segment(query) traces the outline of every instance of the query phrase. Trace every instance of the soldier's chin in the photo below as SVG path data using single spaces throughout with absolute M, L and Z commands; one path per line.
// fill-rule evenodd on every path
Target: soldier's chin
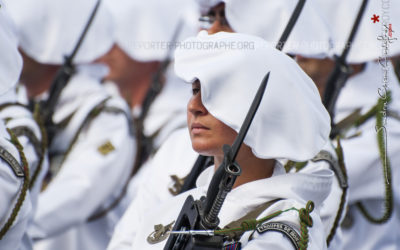
M 222 153 L 222 149 L 218 150 L 214 147 L 212 147 L 206 142 L 202 142 L 198 140 L 194 139 L 196 140 L 192 140 L 192 146 L 193 150 L 197 152 L 199 154 L 206 156 L 217 156 L 220 150 Z

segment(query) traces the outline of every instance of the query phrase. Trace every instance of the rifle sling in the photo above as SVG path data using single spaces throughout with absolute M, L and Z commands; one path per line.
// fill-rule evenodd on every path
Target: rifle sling
M 241 227 L 241 225 L 244 221 L 252 219 L 256 219 L 264 211 L 272 205 L 282 199 L 276 199 L 267 202 L 256 207 L 256 208 L 249 212 L 245 215 L 237 220 L 231 222 L 224 227 L 224 229 L 228 229 Z M 236 232 L 230 232 L 228 235 L 229 238 L 233 240 L 239 241 L 242 236 L 245 232 L 246 231 L 238 231 Z

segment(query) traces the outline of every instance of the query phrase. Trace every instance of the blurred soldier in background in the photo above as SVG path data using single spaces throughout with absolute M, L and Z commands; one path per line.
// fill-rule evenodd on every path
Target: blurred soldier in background
M 6 131 L 6 127 L 4 123 L 4 119 L 0 119 L 0 218 L 0 249 L 21 250 L 30 250 L 32 247 L 26 237 L 26 228 L 31 215 L 31 201 L 29 193 L 29 181 L 30 177 L 29 168 L 24 155 L 22 151 L 22 147 L 15 135 Z M 15 31 L 4 7 L 4 3 L 0 0 L 0 42 L 0 105 L 6 103 L 15 102 L 15 96 L 14 88 L 17 83 L 22 66 L 22 59 L 17 49 L 17 41 Z
M 10 1 L 10 8 L 19 30 L 20 47 L 24 60 L 24 66 L 20 80 L 26 87 L 30 98 L 35 102 L 49 104 L 48 100 L 54 100 L 54 106 L 41 105 L 42 116 L 50 114 L 51 126 L 46 127 L 49 137 L 50 171 L 47 176 L 45 189 L 40 195 L 33 225 L 29 229 L 29 235 L 36 241 L 35 249 L 104 249 L 108 242 L 115 223 L 125 209 L 127 201 L 121 194 L 132 167 L 135 149 L 129 108 L 121 98 L 111 96 L 102 86 L 100 81 L 107 73 L 107 67 L 94 62 L 110 50 L 114 42 L 112 17 L 101 1 L 57 1 L 41 0 L 39 1 Z M 61 88 L 54 91 L 54 78 L 60 79 L 60 74 L 66 71 L 71 75 Z
M 185 109 L 186 103 L 190 96 L 190 87 L 181 85 L 181 80 L 177 78 L 171 68 L 170 63 L 173 59 L 172 54 L 179 41 L 188 36 L 196 33 L 195 6 L 192 1 L 184 0 L 163 1 L 153 0 L 148 1 L 128 0 L 109 0 L 107 3 L 115 18 L 116 41 L 112 49 L 102 60 L 110 66 L 110 72 L 106 77 L 105 85 L 115 84 L 122 96 L 126 98 L 131 107 L 134 119 L 138 151 L 135 157 L 135 164 L 133 173 L 134 177 L 129 185 L 128 193 L 129 197 L 135 197 L 142 180 L 148 181 L 140 177 L 146 172 L 150 172 L 149 168 L 141 166 L 157 151 L 160 146 L 173 131 L 186 126 L 186 114 Z
M 400 27 L 400 23 L 396 13 L 400 7 L 397 1 L 392 1 L 384 11 L 382 1 L 317 1 L 320 11 L 325 18 L 334 39 L 333 50 L 335 56 L 323 59 L 314 59 L 307 56 L 298 56 L 297 61 L 318 85 L 323 98 L 330 95 L 327 90 L 332 79 L 336 78 L 334 92 L 339 93 L 338 98 L 333 110 L 333 132 L 340 135 L 344 152 L 344 159 L 349 180 L 349 205 L 346 218 L 342 224 L 343 234 L 343 249 L 397 249 L 400 244 L 399 226 L 400 202 L 399 188 L 400 172 L 397 166 L 400 161 L 399 155 L 400 147 L 399 139 L 400 125 L 399 117 L 400 105 L 400 92 L 399 83 L 389 59 L 400 54 L 400 43 L 395 41 L 388 42 L 389 30 L 384 27 L 383 22 L 374 24 L 371 20 L 372 15 L 385 12 L 390 18 L 387 25 L 391 24 L 395 27 Z M 332 73 L 335 66 L 341 70 L 341 77 L 346 77 L 343 88 L 337 88 L 339 76 L 338 72 Z M 355 26 L 357 13 L 365 5 L 359 24 Z M 387 40 L 388 53 L 384 55 L 385 48 L 383 40 Z M 354 40 L 348 43 L 351 32 L 355 32 Z M 346 58 L 342 57 L 346 47 L 350 47 Z M 393 32 L 393 38 L 397 33 Z

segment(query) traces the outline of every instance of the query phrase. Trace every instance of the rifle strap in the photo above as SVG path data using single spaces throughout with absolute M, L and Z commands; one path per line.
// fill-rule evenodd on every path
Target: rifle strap
M 335 160 L 330 152 L 323 150 L 317 154 L 317 156 L 312 159 L 313 162 L 324 161 L 328 162 L 331 168 L 334 172 L 337 179 L 342 189 L 342 193 L 340 202 L 333 225 L 327 237 L 327 246 L 329 246 L 332 240 L 335 235 L 341 219 L 345 210 L 346 199 L 348 187 L 348 178 L 347 173 L 344 162 L 343 154 L 343 150 L 341 146 L 339 137 L 337 137 L 337 142 L 338 146 L 335 150 L 339 160 Z
M 256 207 L 256 208 L 249 212 L 245 215 L 237 220 L 233 221 L 226 225 L 223 229 L 228 229 L 237 228 L 241 227 L 242 223 L 249 220 L 252 220 L 258 217 L 264 211 L 272 205 L 282 199 L 276 199 L 267 202 Z M 231 232 L 227 234 L 229 238 L 229 239 L 239 241 L 242 236 L 245 232 L 246 231 L 234 231 L 236 232 Z
M 26 197 L 26 194 L 29 188 L 29 180 L 30 182 L 29 173 L 29 169 L 28 164 L 24 155 L 22 146 L 15 135 L 14 135 L 10 129 L 7 130 L 11 137 L 11 143 L 13 143 L 18 150 L 20 159 L 22 163 L 22 167 L 18 162 L 11 154 L 4 149 L 5 148 L 0 147 L 0 158 L 7 162 L 13 170 L 17 177 L 23 177 L 23 182 L 21 191 L 18 197 L 15 205 L 12 211 L 10 216 L 0 231 L 0 240 L 3 238 L 11 227 L 17 216 L 21 208 Z M 23 171 L 20 174 L 19 171 L 15 172 L 17 170 Z
M 348 181 L 347 172 L 344 163 L 343 155 L 343 151 L 338 137 L 338 146 L 336 149 L 336 153 L 338 157 L 337 161 L 330 152 L 325 150 L 322 150 L 310 161 L 315 162 L 323 161 L 327 162 L 334 173 L 342 190 L 342 193 L 340 202 L 334 222 L 329 234 L 327 237 L 327 245 L 329 246 L 332 240 L 335 235 L 341 219 L 343 215 L 345 206 L 348 187 Z M 294 166 L 297 172 L 306 166 L 308 162 L 297 162 L 290 161 L 284 166 L 288 173 Z
M 376 119 L 377 137 L 378 147 L 380 158 L 382 165 L 383 175 L 384 179 L 385 195 L 384 204 L 385 208 L 384 212 L 382 216 L 377 218 L 370 214 L 360 200 L 356 205 L 360 211 L 368 221 L 374 224 L 382 224 L 388 221 L 392 215 L 393 209 L 393 192 L 392 188 L 391 165 L 389 159 L 386 154 L 387 150 L 387 133 L 385 128 L 384 115 L 382 112 L 385 108 L 390 99 L 385 99 L 379 98 L 377 105 L 376 112 Z

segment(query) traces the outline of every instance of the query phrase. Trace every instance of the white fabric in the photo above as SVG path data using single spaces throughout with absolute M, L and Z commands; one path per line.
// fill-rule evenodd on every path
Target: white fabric
M 0 228 L 2 228 L 10 216 L 20 194 L 23 182 L 22 178 L 16 176 L 9 165 L 2 159 L 0 159 L 0 189 L 1 193 L 0 198 L 1 199 L 0 206 Z M 30 215 L 32 211 L 30 195 L 29 191 L 28 191 L 16 219 L 11 227 L 4 237 L 0 241 L 0 249 L 15 250 L 20 250 L 22 246 L 22 240 Z M 16 160 L 21 164 L 20 157 L 17 149 L 9 141 L 10 137 L 6 131 L 3 120 L 0 120 L 0 145 L 6 150 L 13 155 Z
M 24 127 L 32 132 L 39 142 L 42 143 L 42 137 L 40 129 L 29 110 L 19 105 L 10 105 L 0 111 L 0 118 L 6 121 L 6 126 L 11 129 L 19 127 Z M 37 154 L 35 146 L 29 138 L 22 134 L 18 139 L 24 149 L 24 153 L 29 167 L 31 181 L 39 166 L 40 155 Z M 44 153 L 44 157 L 40 171 L 37 176 L 34 184 L 30 191 L 30 197 L 32 205 L 32 211 L 30 214 L 30 223 L 36 210 L 37 201 L 41 188 L 43 179 L 48 169 L 48 164 L 47 151 Z M 0 105 L 6 103 L 17 103 L 17 93 L 13 88 L 12 90 L 6 93 L 7 99 L 4 103 L 0 101 Z M 26 232 L 22 241 L 23 247 L 22 249 L 31 249 L 32 245 L 31 241 Z
M 244 142 L 252 148 L 254 154 L 260 158 L 284 158 L 299 161 L 308 160 L 318 153 L 327 141 L 330 129 L 330 118 L 322 103 L 317 89 L 312 81 L 291 58 L 275 49 L 271 45 L 260 38 L 242 34 L 221 32 L 210 36 L 205 32 L 200 32 L 196 38 L 187 39 L 184 45 L 175 52 L 175 70 L 178 76 L 188 82 L 199 79 L 201 84 L 202 102 L 209 112 L 216 118 L 232 128 L 238 131 L 243 122 L 258 88 L 265 75 L 270 71 L 270 78 L 262 101 Z M 234 44 L 230 47 L 209 48 L 209 44 Z M 240 49 L 241 44 L 249 44 L 247 48 Z
M 382 40 L 378 40 L 379 36 L 389 36 L 388 30 L 384 28 L 383 24 L 392 25 L 392 38 L 399 39 L 398 30 L 400 26 L 400 19 L 398 14 L 400 9 L 400 1 L 392 0 L 387 1 L 371 0 L 368 3 L 348 57 L 346 62 L 353 63 L 359 63 L 377 59 L 382 56 L 384 44 Z M 340 55 L 349 36 L 358 12 L 361 6 L 362 0 L 319 0 L 315 2 L 319 5 L 318 9 L 328 24 L 334 40 L 334 53 Z M 396 40 L 392 40 L 389 45 L 388 57 L 400 54 L 400 41 Z M 374 23 L 371 19 L 375 13 L 379 18 L 379 22 Z
M 70 55 L 75 47 L 98 0 L 88 0 L 84 1 L 76 0 L 60 0 L 56 1 L 50 0 L 7 0 L 6 4 L 10 11 L 11 15 L 16 22 L 19 33 L 19 45 L 25 53 L 40 63 L 51 64 L 63 64 L 65 55 Z M 111 48 L 114 41 L 113 21 L 110 13 L 103 3 L 101 3 L 94 20 L 73 62 L 78 64 L 91 62 L 104 54 Z
M 167 189 L 173 187 L 173 182 L 170 176 L 175 175 L 180 178 L 187 176 L 198 155 L 192 150 L 189 134 L 187 128 L 183 128 L 173 133 L 165 142 L 154 157 L 149 163 L 150 165 L 146 174 L 141 179 L 147 180 L 137 185 L 140 187 L 134 199 L 116 227 L 111 241 L 107 250 L 121 250 L 130 249 L 131 242 L 135 232 L 135 227 L 131 227 L 135 214 L 144 215 L 149 209 L 157 207 L 161 203 L 170 199 L 174 196 Z M 342 193 L 342 189 L 340 187 L 337 179 L 333 178 L 331 191 L 329 195 L 322 204 L 320 213 L 326 236 L 330 233 L 332 227 L 336 216 Z M 329 164 L 323 161 L 319 162 L 311 162 L 300 172 L 310 174 L 325 169 L 330 169 Z M 341 230 L 339 226 L 329 249 L 336 249 L 340 245 L 341 237 Z M 330 142 L 323 148 L 335 155 Z
M 125 198 L 116 207 L 101 218 L 89 223 L 87 219 L 92 215 L 105 209 L 120 195 L 131 170 L 135 148 L 134 140 L 129 133 L 128 121 L 124 114 L 118 113 L 101 112 L 82 131 L 77 141 L 65 161 L 62 168 L 39 198 L 37 213 L 35 217 L 34 224 L 29 231 L 33 239 L 44 239 L 35 243 L 35 249 L 51 249 L 80 250 L 84 249 L 99 250 L 105 249 L 107 245 L 114 227 L 128 204 Z M 75 112 L 78 118 L 73 117 L 66 129 L 56 135 L 50 149 L 63 154 L 81 123 L 86 114 L 96 106 L 99 96 L 104 100 L 107 94 L 98 81 L 101 76 L 90 75 L 90 66 L 79 70 L 61 94 L 60 101 L 56 107 L 55 117 L 56 122 L 62 120 Z M 129 114 L 129 108 L 121 99 L 113 98 L 108 101 L 106 106 L 120 108 Z M 99 154 L 98 148 L 109 140 L 115 149 L 106 155 Z M 79 112 L 86 109 L 88 112 Z
M 362 108 L 361 112 L 365 113 L 376 104 L 379 97 L 385 95 L 385 91 L 383 79 L 385 71 L 381 64 L 378 62 L 368 62 L 362 72 L 349 78 L 342 90 L 338 98 L 336 107 L 335 122 L 338 122 L 348 115 L 357 108 Z M 392 94 L 392 101 L 390 105 L 390 109 L 400 111 L 400 94 L 399 81 L 398 81 L 391 63 L 388 60 L 387 69 L 387 77 L 388 81 L 387 85 L 388 91 L 390 90 Z
M 0 5 L 3 7 L 0 10 L 0 42 L 1 40 L 0 49 L 0 95 L 2 95 L 16 85 L 22 68 L 22 59 L 17 49 L 17 40 L 16 31 L 14 26 L 4 6 L 4 2 L 0 0 Z
M 320 214 L 321 219 L 324 226 L 324 230 L 327 238 L 334 229 L 334 236 L 330 243 L 328 249 L 337 250 L 342 244 L 342 239 L 343 235 L 340 225 L 343 220 L 346 213 L 346 209 L 348 197 L 348 191 L 344 199 L 345 199 L 344 208 L 340 217 L 338 225 L 335 225 L 335 220 L 339 210 L 342 196 L 343 194 L 343 190 L 340 185 L 337 175 L 336 174 L 332 181 L 332 185 L 331 190 L 328 196 L 321 205 Z M 330 165 L 325 161 L 319 161 L 317 162 L 309 161 L 306 166 L 299 171 L 301 173 L 311 174 L 317 171 L 320 171 L 326 169 L 332 169 Z M 328 151 L 334 158 L 337 162 L 337 156 L 333 146 L 330 141 L 324 146 L 323 150 Z M 293 168 L 292 172 L 296 171 Z
M 221 2 L 225 2 L 225 13 L 228 23 L 235 32 L 249 34 L 261 37 L 275 46 L 278 42 L 285 29 L 296 6 L 299 0 L 276 0 L 272 1 L 258 0 L 249 0 L 245 1 L 239 0 L 227 0 L 219 1 L 197 0 L 202 10 L 209 9 Z M 287 53 L 298 54 L 314 57 L 325 57 L 330 55 L 331 51 L 331 36 L 328 30 L 328 26 L 320 15 L 313 1 L 306 1 L 299 17 L 288 38 L 283 51 Z
M 228 195 L 223 205 L 219 216 L 221 228 L 230 222 L 243 216 L 257 206 L 280 197 L 285 199 L 275 203 L 264 211 L 258 218 L 265 216 L 279 210 L 294 207 L 299 208 L 304 207 L 307 200 L 314 200 L 316 207 L 312 215 L 314 224 L 312 228 L 309 228 L 309 233 L 310 241 L 307 249 L 326 249 L 325 236 L 323 232 L 323 226 L 318 214 L 321 203 L 329 192 L 333 175 L 331 171 L 327 170 L 323 170 L 312 174 L 284 174 L 284 170 L 280 164 L 277 164 L 272 177 L 244 184 L 232 190 Z M 147 236 L 154 231 L 154 225 L 161 224 L 165 225 L 170 223 L 176 219 L 184 201 L 189 194 L 193 195 L 196 200 L 206 193 L 214 168 L 213 166 L 204 171 L 199 178 L 197 183 L 199 187 L 189 191 L 165 202 L 152 210 L 147 212 L 145 216 L 140 216 L 136 214 L 131 217 L 135 223 L 134 239 L 130 249 L 162 249 L 167 240 L 157 244 L 149 245 L 146 240 Z M 286 237 L 279 233 L 274 232 L 270 232 L 262 234 L 255 233 L 253 241 L 246 242 L 251 232 L 246 232 L 241 239 L 243 249 L 293 249 L 293 246 Z M 279 221 L 291 224 L 298 232 L 299 228 L 299 220 L 298 213 L 294 211 L 288 211 L 270 221 Z
M 400 225 L 399 219 L 400 215 L 400 189 L 398 184 L 400 180 L 400 172 L 397 166 L 400 161 L 400 121 L 388 116 L 385 125 L 387 137 L 387 158 L 391 164 L 394 199 L 394 212 L 390 220 L 382 225 L 374 225 L 367 221 L 356 207 L 355 202 L 362 201 L 367 205 L 367 209 L 376 217 L 382 214 L 384 191 L 384 177 L 378 149 L 376 121 L 375 116 L 359 128 L 348 130 L 346 137 L 361 132 L 360 136 L 342 140 L 345 164 L 346 164 L 350 187 L 349 192 L 349 212 L 353 219 L 353 226 L 349 229 L 343 229 L 344 249 L 398 249 L 400 236 L 398 229 Z M 361 113 L 366 113 L 372 106 L 376 104 L 380 95 L 377 89 L 381 88 L 381 96 L 385 95 L 383 88 L 382 77 L 383 73 L 381 64 L 374 62 L 368 62 L 363 72 L 350 78 L 343 89 L 338 99 L 336 111 L 338 121 L 349 114 L 357 108 L 362 108 Z M 392 102 L 387 106 L 387 110 L 393 111 L 399 114 L 400 106 L 400 85 L 391 67 L 388 67 L 388 88 L 392 93 Z
M 225 2 L 222 0 L 196 0 L 196 2 L 199 6 L 202 15 L 203 15 L 207 14 L 210 9 L 215 6 L 219 4 L 220 3 Z
M 166 82 L 161 92 L 154 101 L 151 106 L 148 114 L 144 122 L 144 135 L 150 136 L 159 131 L 158 135 L 155 137 L 154 144 L 157 149 L 172 132 L 178 128 L 185 127 L 187 126 L 186 121 L 186 106 L 191 96 L 191 87 L 183 83 L 182 79 L 178 78 L 175 74 L 171 66 L 166 73 Z
M 187 176 L 198 155 L 192 148 L 188 130 L 187 128 L 182 128 L 172 133 L 157 152 L 154 157 L 141 168 L 145 173 L 140 177 L 134 177 L 135 182 L 141 182 L 136 185 L 137 191 L 136 195 L 116 227 L 112 238 L 108 247 L 109 250 L 115 250 L 130 249 L 131 242 L 134 236 L 135 228 L 132 224 L 134 214 L 145 214 L 148 210 L 158 206 L 161 203 L 173 197 L 168 188 L 173 186 L 172 175 L 176 175 L 180 178 Z
M 197 10 L 192 0 L 171 0 L 167 1 L 153 0 L 148 0 L 144 1 L 138 0 L 107 0 L 106 2 L 114 16 L 116 21 L 116 43 L 132 58 L 139 61 L 161 61 L 165 59 L 170 48 L 174 48 L 175 44 L 169 44 L 172 40 L 174 34 L 180 21 L 183 25 L 177 40 L 179 41 L 188 36 L 196 33 L 195 27 L 197 22 L 195 19 Z

